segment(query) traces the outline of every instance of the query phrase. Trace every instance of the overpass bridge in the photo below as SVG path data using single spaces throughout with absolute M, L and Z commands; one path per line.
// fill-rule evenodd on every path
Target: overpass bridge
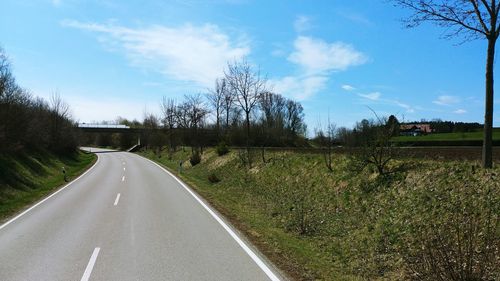
M 137 143 L 133 146 L 126 151 L 133 151 L 141 146 L 141 132 L 145 129 L 139 128 L 132 128 L 126 125 L 116 125 L 100 124 L 78 123 L 78 129 L 83 132 L 90 133 L 131 133 L 137 135 Z

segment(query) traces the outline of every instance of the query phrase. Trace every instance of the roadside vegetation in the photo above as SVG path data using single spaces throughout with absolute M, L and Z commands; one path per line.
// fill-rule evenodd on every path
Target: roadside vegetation
M 23 151 L 15 154 L 8 153 L 0 154 L 0 222 L 7 219 L 16 213 L 28 207 L 56 190 L 68 181 L 71 181 L 90 167 L 95 162 L 96 158 L 95 154 L 90 154 L 79 151 L 72 154 L 63 156 L 49 152 L 45 150 L 36 150 L 27 152 Z M 66 177 L 66 182 L 62 170 L 64 166 Z
M 297 280 L 498 280 L 500 276 L 500 193 L 499 168 L 484 170 L 475 162 L 449 162 L 421 159 L 395 158 L 390 160 L 385 175 L 381 175 L 375 165 L 366 165 L 361 169 L 353 169 L 353 158 L 344 154 L 333 154 L 331 168 L 326 168 L 324 154 L 277 151 L 267 152 L 267 161 L 262 161 L 259 150 L 252 150 L 253 166 L 249 169 L 236 151 L 220 154 L 217 149 L 208 149 L 202 154 L 201 162 L 194 166 L 190 164 L 190 149 L 180 149 L 168 157 L 165 153 L 159 154 L 150 150 L 143 150 L 140 154 L 161 163 L 179 175 L 179 162 L 183 162 L 180 176 L 247 235 L 259 248 L 279 266 Z
M 64 166 L 67 180 L 71 180 L 88 168 L 95 159 L 94 155 L 85 154 L 77 149 L 78 139 L 75 122 L 71 119 L 70 108 L 57 93 L 53 94 L 49 101 L 35 96 L 28 90 L 18 85 L 12 72 L 10 63 L 4 51 L 0 48 L 0 221 L 4 220 L 47 195 L 66 182 L 62 171 Z

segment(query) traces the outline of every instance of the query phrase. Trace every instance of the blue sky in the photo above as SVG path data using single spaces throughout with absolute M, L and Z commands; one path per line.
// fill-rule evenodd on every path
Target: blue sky
M 439 118 L 445 120 L 482 122 L 484 111 L 484 97 L 485 39 L 459 45 L 462 40 L 440 40 L 443 30 L 430 24 L 406 30 L 400 21 L 408 12 L 394 7 L 386 1 L 368 0 L 283 1 L 219 0 L 126 1 L 114 0 L 3 0 L 0 21 L 0 44 L 10 57 L 19 84 L 31 90 L 36 95 L 48 97 L 56 91 L 71 105 L 74 118 L 83 122 L 95 120 L 113 120 L 118 116 L 141 119 L 145 111 L 159 112 L 158 104 L 163 95 L 181 100 L 184 94 L 204 93 L 223 72 L 226 62 L 245 58 L 267 75 L 269 86 L 276 92 L 300 101 L 305 108 L 306 120 L 311 131 L 329 118 L 339 126 L 351 126 L 358 120 L 373 117 L 372 109 L 380 115 L 394 114 L 404 121 Z M 495 127 L 500 124 L 495 114 Z

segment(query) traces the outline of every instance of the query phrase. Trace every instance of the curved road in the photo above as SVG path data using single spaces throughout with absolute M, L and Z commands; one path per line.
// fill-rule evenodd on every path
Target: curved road
M 231 228 L 185 186 L 159 166 L 135 154 L 91 149 L 98 152 L 98 162 L 82 176 L 31 209 L 10 221 L 0 226 L 0 280 L 191 280 L 278 280 L 282 278 L 247 242 L 243 242 Z

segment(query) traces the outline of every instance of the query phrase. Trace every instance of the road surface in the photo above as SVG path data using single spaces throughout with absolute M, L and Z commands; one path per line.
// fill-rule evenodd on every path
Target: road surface
M 263 260 L 260 254 L 241 238 L 214 212 L 200 200 L 186 187 L 160 167 L 145 158 L 129 153 L 91 149 L 98 152 L 98 162 L 86 173 L 47 199 L 26 212 L 0 226 L 0 280 L 107 280 L 277 280 L 282 279 L 270 264 Z

